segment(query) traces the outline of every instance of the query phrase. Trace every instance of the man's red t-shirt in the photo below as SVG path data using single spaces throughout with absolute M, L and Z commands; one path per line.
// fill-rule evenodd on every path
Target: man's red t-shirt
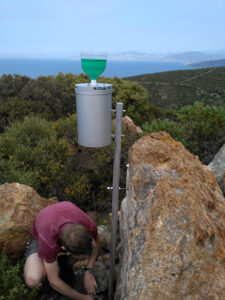
M 86 227 L 92 235 L 95 240 L 98 234 L 97 232 L 97 228 L 93 221 L 80 209 L 74 204 L 70 202 L 60 202 L 56 204 L 51 205 L 41 210 L 36 217 L 31 232 L 34 237 L 38 239 L 39 243 L 38 250 L 38 254 L 40 258 L 44 259 L 47 263 L 51 263 L 55 261 L 57 255 L 60 250 L 60 239 L 62 231 L 65 225 L 73 223 L 77 223 L 82 225 Z

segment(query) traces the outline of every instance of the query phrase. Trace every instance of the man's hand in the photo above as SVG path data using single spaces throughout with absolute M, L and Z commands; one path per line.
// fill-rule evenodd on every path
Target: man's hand
M 84 274 L 84 286 L 87 291 L 88 294 L 91 295 L 95 295 L 96 293 L 97 284 L 95 279 L 93 275 L 93 274 L 90 273 L 86 271 Z
M 97 284 L 95 279 L 92 273 L 85 271 L 84 276 L 84 286 L 87 291 L 89 295 L 94 296 L 96 293 Z M 98 254 L 98 252 L 100 245 L 100 238 L 98 234 L 96 241 L 93 240 L 93 250 L 88 260 L 87 267 L 87 269 L 92 269 L 93 267 Z
M 94 300 L 94 297 L 90 295 L 85 295 L 84 297 L 86 298 L 83 300 Z
M 94 296 L 92 295 L 86 295 L 82 294 L 77 291 L 73 289 L 67 284 L 63 281 L 61 280 L 58 274 L 59 273 L 59 269 L 57 259 L 56 261 L 52 263 L 48 263 L 44 261 L 44 264 L 48 279 L 49 282 L 52 287 L 53 288 L 62 294 L 70 298 L 77 300 L 94 300 Z

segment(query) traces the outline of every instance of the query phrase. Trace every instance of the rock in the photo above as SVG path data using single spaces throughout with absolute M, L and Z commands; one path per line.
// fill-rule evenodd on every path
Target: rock
M 96 228 L 98 229 L 98 233 L 99 233 L 103 232 L 108 231 L 108 227 L 105 225 L 100 225 Z
M 98 286 L 96 292 L 97 296 L 98 296 L 103 293 L 107 293 L 108 289 L 109 273 L 109 259 L 106 257 L 102 257 L 101 260 L 97 260 L 95 263 L 94 272 L 95 279 Z M 84 279 L 83 281 L 84 273 L 84 269 L 87 265 L 87 259 L 83 261 L 79 262 L 74 265 L 75 282 L 74 289 L 75 289 L 83 293 L 85 293 L 84 286 L 83 287 Z
M 225 143 L 220 149 L 218 153 L 217 153 L 212 161 L 208 166 L 212 169 L 216 177 L 218 183 L 220 187 L 224 194 L 225 194 Z
M 99 255 L 95 263 L 94 270 L 94 274 L 97 284 L 96 296 L 95 299 L 98 300 L 108 300 L 109 271 L 110 255 L 109 256 L 110 233 L 108 230 L 107 226 L 101 225 L 97 227 L 100 237 L 101 242 L 100 247 Z M 78 256 L 67 253 L 68 254 L 62 253 L 58 255 L 58 260 L 61 271 L 59 276 L 72 287 L 76 290 L 82 293 L 85 293 L 84 284 L 84 270 L 87 265 L 88 261 L 88 256 L 84 255 L 80 255 Z M 61 300 L 66 300 L 71 298 L 61 295 Z M 67 269 L 68 263 L 73 266 L 71 271 Z
M 100 232 L 99 231 L 100 239 L 100 246 L 101 250 L 108 251 L 108 252 L 110 251 L 110 247 L 111 235 L 109 231 L 105 230 Z
M 128 134 L 130 137 L 134 137 L 139 136 L 142 134 L 142 129 L 134 124 L 131 118 L 127 116 L 126 116 L 122 118 L 122 124 L 123 132 L 124 134 Z
M 28 186 L 17 183 L 7 184 L 0 185 L 0 252 L 4 246 L 5 247 L 9 256 L 13 258 L 17 258 L 21 256 L 24 252 L 26 248 L 27 241 L 31 239 L 30 231 L 35 217 L 38 212 L 43 208 L 49 205 L 58 202 L 56 198 L 49 199 L 41 198 L 36 191 L 32 188 Z
M 201 163 L 198 158 L 189 153 L 181 143 L 175 142 L 166 132 L 159 132 L 142 137 L 132 146 L 129 152 L 129 165 L 127 179 L 127 194 L 121 205 L 120 231 L 121 237 L 120 264 L 115 299 L 131 300 L 160 300 L 225 299 L 225 201 L 212 171 Z
M 84 286 L 84 270 L 87 265 L 88 259 L 87 257 L 85 260 L 83 256 L 77 257 L 77 262 L 73 266 L 72 270 L 65 269 L 67 259 L 65 254 L 60 257 L 59 265 L 61 266 L 60 277 L 72 287 L 76 290 L 84 294 L 86 293 Z M 94 274 L 97 284 L 96 295 L 95 300 L 107 300 L 108 291 L 109 275 L 109 255 L 105 255 L 98 257 L 95 263 L 94 270 Z M 60 299 L 64 300 L 71 299 L 67 297 L 62 295 Z

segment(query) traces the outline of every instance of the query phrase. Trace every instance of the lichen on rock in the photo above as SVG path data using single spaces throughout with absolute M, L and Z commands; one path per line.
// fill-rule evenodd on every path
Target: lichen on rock
M 211 170 L 200 162 L 198 158 L 185 149 L 183 145 L 175 141 L 166 132 L 159 132 L 141 137 L 131 148 L 129 152 L 129 165 L 127 179 L 127 196 L 122 202 L 120 224 L 121 244 L 119 274 L 115 299 L 132 300 L 155 299 L 159 300 L 190 299 L 225 299 L 225 201 L 222 193 Z
M 48 199 L 40 197 L 40 196 L 34 189 L 29 186 L 17 183 L 12 183 L 10 184 L 6 183 L 0 186 L 0 253 L 4 246 L 5 247 L 9 256 L 16 259 L 23 255 L 26 248 L 27 241 L 31 239 L 30 231 L 35 217 L 40 210 L 45 207 L 51 204 L 58 202 L 57 198 Z
M 225 143 L 220 149 L 208 166 L 212 169 L 216 177 L 218 183 L 220 187 L 224 194 L 225 196 Z

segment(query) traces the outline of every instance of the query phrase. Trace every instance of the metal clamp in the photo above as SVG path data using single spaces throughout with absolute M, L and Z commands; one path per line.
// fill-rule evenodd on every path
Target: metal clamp
M 116 109 L 111 109 L 111 112 L 116 113 Z M 122 110 L 122 112 L 126 112 L 126 110 Z
M 120 187 L 117 189 L 122 190 L 128 190 L 128 188 L 122 188 Z M 107 190 L 113 190 L 113 187 L 107 187 Z
M 116 135 L 115 134 L 111 134 L 111 137 L 114 138 L 115 138 Z M 121 137 L 125 137 L 125 135 L 121 134 Z

